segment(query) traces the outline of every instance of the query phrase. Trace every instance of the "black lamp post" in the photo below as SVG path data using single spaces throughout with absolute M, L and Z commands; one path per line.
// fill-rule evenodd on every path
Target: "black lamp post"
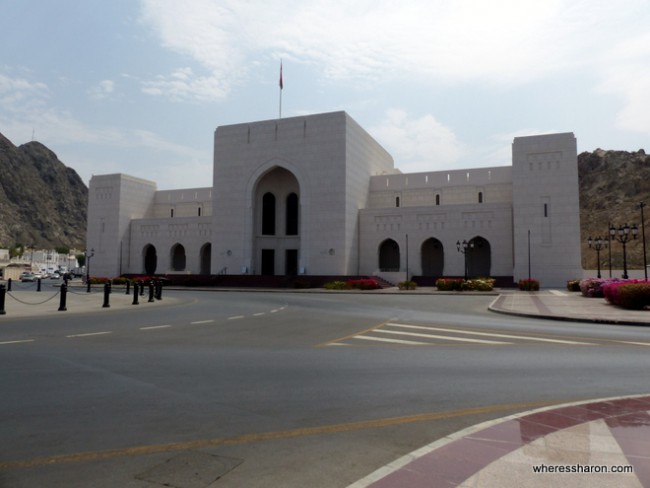
M 648 281 L 647 263 L 646 250 L 645 229 L 644 220 L 644 210 L 643 210 L 646 205 L 644 202 L 640 202 L 637 207 L 641 212 L 641 222 L 642 236 L 643 254 L 644 276 L 645 281 Z
M 590 236 L 588 239 L 588 244 L 590 249 L 596 250 L 597 254 L 597 270 L 598 268 L 597 277 L 601 279 L 600 258 L 600 253 L 601 249 L 608 247 L 608 241 L 604 240 L 599 236 L 594 239 Z
M 85 266 L 86 264 L 86 283 L 88 286 L 88 291 L 90 291 L 90 260 L 94 255 L 94 247 L 89 254 L 86 250 L 85 254 L 86 256 L 86 261 Z
M 464 239 L 463 242 L 457 241 L 457 251 L 462 253 L 464 256 L 464 278 L 467 282 L 468 276 L 468 272 L 467 253 L 474 248 L 474 242 L 470 241 L 469 243 Z
M 632 235 L 632 239 L 636 239 L 638 229 L 636 225 L 632 225 L 631 227 L 627 224 L 625 224 L 616 229 L 614 225 L 610 225 L 609 232 L 611 238 L 620 242 L 623 246 L 623 254 L 624 272 L 622 278 L 627 280 L 628 276 L 627 269 L 627 265 L 626 246 L 630 239 L 630 235 Z

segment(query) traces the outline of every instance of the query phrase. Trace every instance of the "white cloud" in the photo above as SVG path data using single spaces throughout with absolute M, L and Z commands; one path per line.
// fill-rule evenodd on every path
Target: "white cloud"
M 395 166 L 403 172 L 410 172 L 431 171 L 448 167 L 460 159 L 465 151 L 462 144 L 458 141 L 453 131 L 438 122 L 431 114 L 415 118 L 410 117 L 405 111 L 394 109 L 388 111 L 384 119 L 379 125 L 368 129 L 371 134 L 391 153 L 395 160 Z
M 89 96 L 94 99 L 99 100 L 107 98 L 114 92 L 115 88 L 115 82 L 111 80 L 103 80 L 95 86 L 90 88 L 88 91 Z
M 616 118 L 616 126 L 622 129 L 650 135 L 650 82 L 650 33 L 643 33 L 611 48 L 603 55 L 601 67 L 602 82 L 597 87 L 597 92 L 613 95 L 620 98 L 623 104 Z
M 147 93 L 184 98 L 190 97 L 222 99 L 256 61 L 283 56 L 293 61 L 317 66 L 327 78 L 353 80 L 419 78 L 454 82 L 460 80 L 478 80 L 498 84 L 520 83 L 594 64 L 602 51 L 616 44 L 615 39 L 621 35 L 619 23 L 633 11 L 644 12 L 647 6 L 646 0 L 546 0 L 496 0 L 489 2 L 482 0 L 408 0 L 401 2 L 386 0 L 304 0 L 300 2 L 250 0 L 223 0 L 217 3 L 210 0 L 142 0 L 142 18 L 160 38 L 164 47 L 195 60 L 207 72 L 199 76 L 189 73 L 189 78 L 179 82 L 177 72 L 146 84 Z

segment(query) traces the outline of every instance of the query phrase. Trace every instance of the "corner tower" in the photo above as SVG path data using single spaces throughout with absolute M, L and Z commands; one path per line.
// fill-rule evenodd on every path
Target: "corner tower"
M 581 278 L 579 195 L 576 138 L 572 132 L 515 138 L 512 146 L 514 272 L 514 281 L 528 278 L 530 269 L 530 277 L 539 280 L 542 287 L 564 287 L 567 280 Z

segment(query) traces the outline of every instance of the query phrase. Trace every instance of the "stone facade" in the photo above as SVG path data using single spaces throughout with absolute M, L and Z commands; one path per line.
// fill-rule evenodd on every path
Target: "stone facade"
M 114 276 L 123 273 L 382 275 L 394 281 L 413 276 L 463 276 L 467 257 L 467 271 L 474 276 L 512 276 L 515 281 L 528 276 L 529 254 L 532 277 L 540 280 L 543 286 L 561 286 L 566 280 L 580 275 L 578 184 L 575 137 L 571 133 L 515 138 L 512 166 L 404 174 L 395 169 L 392 157 L 344 111 L 219 127 L 215 132 L 213 187 L 157 192 L 155 183 L 123 175 L 92 176 L 89 196 L 88 249 L 95 249 L 92 274 L 96 276 Z M 458 240 L 472 244 L 466 256 L 456 250 Z

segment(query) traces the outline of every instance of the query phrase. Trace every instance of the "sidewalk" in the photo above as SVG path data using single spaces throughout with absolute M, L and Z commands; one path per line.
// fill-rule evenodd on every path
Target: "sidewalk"
M 590 402 L 569 404 L 536 410 L 477 425 L 448 436 L 403 457 L 349 486 L 348 488 L 426 488 L 436 487 L 485 488 L 540 488 L 545 487 L 633 488 L 650 487 L 650 395 L 596 400 Z
M 0 314 L 0 324 L 13 318 L 51 316 L 59 314 L 90 313 L 99 313 L 115 309 L 125 309 L 140 306 L 150 306 L 154 303 L 148 303 L 149 298 L 148 289 L 145 289 L 145 296 L 138 296 L 138 305 L 133 305 L 133 290 L 126 296 L 124 287 L 113 287 L 109 297 L 108 307 L 104 307 L 104 286 L 93 286 L 89 294 L 86 287 L 79 284 L 69 285 L 66 297 L 65 310 L 60 310 L 61 302 L 60 283 L 43 281 L 41 291 L 36 292 L 36 284 L 13 284 L 11 292 L 6 292 L 4 307 L 5 314 Z M 163 301 L 158 303 L 165 302 L 165 297 L 163 292 Z

